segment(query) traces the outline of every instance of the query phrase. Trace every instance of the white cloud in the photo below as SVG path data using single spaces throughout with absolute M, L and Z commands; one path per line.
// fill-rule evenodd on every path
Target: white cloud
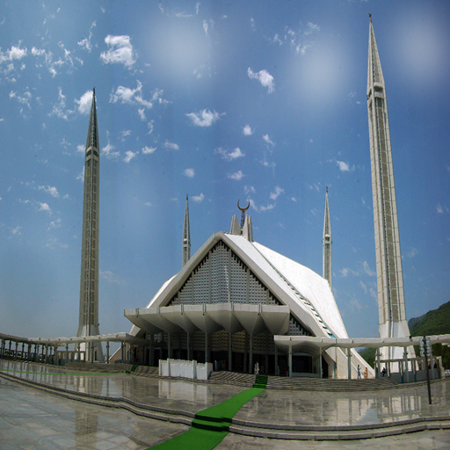
M 101 271 L 99 272 L 100 276 L 104 279 L 109 283 L 121 285 L 125 285 L 127 283 L 126 282 L 112 272 L 108 270 L 106 271 Z
M 151 207 L 152 206 L 151 202 L 147 202 L 143 204 L 146 206 Z
M 337 164 L 341 172 L 346 172 L 350 171 L 349 164 L 342 161 L 336 161 Z
M 253 134 L 253 131 L 251 127 L 248 124 L 243 127 L 243 133 L 245 136 L 249 136 Z
M 109 143 L 106 146 L 101 149 L 101 155 L 106 157 L 108 159 L 116 159 L 120 156 L 120 152 L 118 151 L 112 151 L 116 148 Z
M 229 174 L 228 177 L 230 179 L 238 181 L 242 179 L 244 176 L 244 175 L 240 169 L 239 171 L 232 174 Z
M 49 226 L 48 228 L 49 230 L 52 229 L 60 228 L 61 226 L 61 218 L 59 218 L 55 221 L 51 221 Z
M 139 152 L 126 151 L 125 154 L 126 155 L 124 159 L 122 160 L 126 163 L 129 163 L 138 153 Z
M 346 268 L 342 268 L 344 269 L 340 269 L 339 272 L 340 272 L 342 277 L 347 277 L 350 271 L 350 269 Z
M 109 35 L 105 38 L 105 42 L 109 48 L 107 52 L 101 53 L 100 57 L 104 63 L 110 64 L 124 64 L 127 68 L 131 68 L 136 61 L 136 55 L 133 49 L 130 36 L 125 35 L 121 36 L 115 36 Z
M 364 261 L 361 263 L 363 267 L 363 270 L 367 275 L 372 276 L 376 276 L 376 272 L 375 272 L 371 270 L 367 261 Z
M 78 112 L 81 114 L 89 114 L 90 112 L 92 101 L 93 96 L 93 92 L 90 90 L 88 90 L 81 96 L 79 100 L 74 99 L 76 100 L 75 101 L 78 105 Z
M 49 213 L 51 216 L 51 210 L 50 206 L 46 203 L 44 203 L 38 202 L 39 206 L 39 207 L 38 211 L 45 211 Z
M 155 152 L 157 148 L 158 147 L 150 147 L 146 146 L 142 148 L 142 154 L 151 154 Z
M 320 27 L 319 25 L 308 22 L 305 30 L 304 33 L 305 36 L 312 34 L 312 33 L 320 31 Z
M 284 189 L 283 189 L 278 186 L 275 187 L 275 192 L 270 193 L 270 199 L 272 200 L 276 200 L 280 194 L 284 192 Z
M 142 109 L 138 109 L 138 113 L 140 118 L 142 121 L 146 121 L 145 108 L 140 108 Z
M 84 176 L 85 168 L 83 165 L 83 168 L 81 172 L 76 178 L 76 180 L 80 180 L 83 184 L 84 182 Z
M 270 204 L 266 206 L 262 206 L 258 209 L 262 212 L 265 212 L 271 210 L 275 207 L 275 204 Z
M 418 249 L 411 247 L 407 254 L 407 255 L 409 258 L 413 258 L 419 254 L 419 253 Z
M 195 126 L 205 127 L 209 127 L 214 123 L 220 118 L 220 114 L 215 111 L 211 112 L 210 110 L 205 109 L 195 114 L 194 112 L 186 114 L 192 121 Z
M 15 235 L 20 235 L 21 233 L 21 231 L 20 231 L 22 227 L 21 226 L 17 226 L 16 228 L 12 230 L 12 233 Z
M 436 208 L 437 208 L 437 213 L 439 214 L 443 214 L 443 212 L 444 212 L 442 207 L 439 203 Z
M 85 38 L 78 42 L 78 45 L 89 52 L 91 52 L 92 48 L 91 40 L 93 35 L 92 30 L 96 25 L 96 22 L 94 21 L 91 26 L 89 32 L 89 37 L 87 38 Z
M 363 289 L 366 294 L 367 294 L 367 287 L 360 279 L 359 285 L 360 283 L 361 288 Z
M 215 152 L 216 153 L 221 155 L 223 159 L 227 161 L 231 161 L 245 156 L 245 154 L 241 151 L 239 147 L 238 147 L 231 151 L 232 152 L 227 152 L 225 149 L 221 148 L 216 149 Z
M 27 54 L 27 50 L 26 48 L 22 49 L 20 47 L 20 41 L 19 43 L 19 47 L 13 46 L 8 50 L 4 54 L 0 53 L 0 62 L 6 61 L 7 60 L 11 61 L 15 60 L 19 60 L 26 56 Z
M 17 92 L 11 91 L 10 91 L 9 95 L 10 99 L 14 98 L 20 103 L 26 105 L 30 110 L 31 108 L 31 107 L 30 103 L 32 98 L 32 94 L 28 91 L 25 91 L 23 95 L 18 94 Z
M 198 203 L 203 201 L 205 196 L 204 195 L 202 192 L 201 194 L 197 196 L 193 196 L 191 197 L 192 201 L 197 202 L 198 202 Z
M 77 152 L 80 153 L 84 154 L 85 152 L 85 146 L 81 144 L 77 145 Z
M 272 142 L 268 134 L 264 135 L 263 136 L 264 141 L 268 144 L 275 145 L 274 142 Z
M 62 92 L 62 88 L 58 86 L 58 101 L 53 107 L 52 111 L 48 115 L 50 116 L 54 115 L 65 120 L 68 120 L 68 113 L 72 113 L 74 111 L 65 111 L 66 103 L 65 99 L 66 99 L 65 95 Z
M 244 192 L 246 195 L 250 193 L 255 193 L 256 191 L 254 187 L 252 186 L 244 186 Z
M 185 176 L 187 176 L 189 178 L 193 178 L 195 176 L 195 172 L 193 168 L 188 168 L 183 172 Z
M 43 191 L 51 195 L 55 198 L 59 198 L 59 194 L 56 187 L 52 187 L 47 185 L 47 187 L 43 186 L 39 186 L 38 189 L 41 190 L 45 190 Z
M 179 150 L 180 148 L 178 144 L 174 143 L 172 143 L 166 140 L 167 141 L 163 144 L 166 149 L 171 150 Z
M 262 85 L 263 86 L 268 88 L 268 92 L 271 93 L 274 91 L 274 80 L 273 76 L 269 74 L 269 72 L 264 69 L 256 73 L 253 72 L 251 68 L 248 68 L 248 75 L 250 79 L 255 79 L 259 80 Z

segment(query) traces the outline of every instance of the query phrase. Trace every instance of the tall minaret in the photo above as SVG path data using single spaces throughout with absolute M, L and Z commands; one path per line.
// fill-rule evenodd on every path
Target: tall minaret
M 88 133 L 86 142 L 85 157 L 82 239 L 80 294 L 79 325 L 77 336 L 90 336 L 99 334 L 98 309 L 99 255 L 99 174 L 99 144 L 96 107 L 95 88 L 93 91 Z M 96 345 L 94 360 L 102 360 L 101 346 Z M 91 358 L 89 347 L 86 359 Z
M 371 163 L 375 237 L 379 319 L 379 337 L 409 337 L 409 329 L 406 321 L 402 267 L 394 178 L 385 85 L 371 17 L 370 15 L 369 39 L 367 98 Z M 387 354 L 387 347 L 383 352 L 382 358 L 393 358 L 394 352 Z M 395 357 L 402 356 L 396 349 Z
M 190 257 L 191 244 L 190 237 L 189 210 L 188 203 L 188 195 L 186 195 L 186 201 L 184 221 L 183 231 L 182 250 L 182 264 L 183 266 L 189 261 Z
M 325 212 L 324 217 L 323 240 L 323 277 L 329 282 L 330 290 L 332 287 L 332 251 L 331 247 L 332 245 L 331 234 L 330 215 L 329 211 L 328 190 L 328 186 L 326 189 L 326 193 Z

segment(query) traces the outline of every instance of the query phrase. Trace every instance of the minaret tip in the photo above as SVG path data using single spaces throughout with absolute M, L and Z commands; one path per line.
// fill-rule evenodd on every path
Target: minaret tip
M 328 186 L 326 186 L 326 192 L 328 195 Z
M 372 15 L 373 14 L 369 13 L 369 18 L 371 24 L 372 22 Z

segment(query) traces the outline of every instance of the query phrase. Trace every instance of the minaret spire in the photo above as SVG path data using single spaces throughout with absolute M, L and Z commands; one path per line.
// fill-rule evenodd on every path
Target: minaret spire
M 331 290 L 332 286 L 332 253 L 331 248 L 332 244 L 331 235 L 331 229 L 329 207 L 328 192 L 328 188 L 327 186 L 326 191 L 325 211 L 324 216 L 323 241 L 323 276 L 328 282 Z
M 188 199 L 188 195 L 186 195 L 186 201 L 184 221 L 183 231 L 182 250 L 182 264 L 183 266 L 189 261 L 190 257 L 191 244 L 190 237 L 190 233 L 189 212 Z
M 409 331 L 406 319 L 402 268 L 396 198 L 390 136 L 385 84 L 373 27 L 372 18 L 370 15 L 369 36 L 367 98 L 369 128 L 374 218 L 379 316 L 379 337 L 409 337 Z M 384 360 L 394 358 L 394 350 L 385 348 L 382 352 Z M 395 356 L 404 357 L 398 351 Z
M 83 208 L 82 241 L 81 263 L 80 294 L 79 324 L 77 336 L 90 336 L 99 334 L 98 307 L 99 263 L 99 173 L 99 145 L 96 106 L 95 88 L 93 89 L 92 102 L 85 153 L 85 162 Z M 89 345 L 86 349 L 86 359 L 103 360 L 101 345 L 96 344 L 93 356 Z

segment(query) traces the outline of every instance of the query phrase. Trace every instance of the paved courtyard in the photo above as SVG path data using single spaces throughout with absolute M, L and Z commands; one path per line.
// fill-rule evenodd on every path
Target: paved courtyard
M 0 449 L 58 449 L 62 448 L 105 449 L 145 449 L 183 433 L 189 428 L 188 424 L 174 423 L 139 416 L 118 407 L 106 407 L 73 400 L 18 383 L 10 378 L 0 377 Z M 352 425 L 364 427 L 379 424 L 438 417 L 448 421 L 450 414 L 450 386 L 448 381 L 432 384 L 433 405 L 428 405 L 427 389 L 424 385 L 374 392 L 310 392 L 266 390 L 243 406 L 235 417 L 238 421 L 280 426 L 286 428 L 299 425 L 326 426 L 330 427 Z M 8 373 L 20 378 L 75 392 L 80 392 L 94 396 L 126 399 L 164 411 L 185 412 L 180 417 L 187 420 L 197 412 L 219 403 L 241 392 L 244 388 L 218 384 L 142 378 L 124 374 L 83 374 L 67 373 L 59 368 L 0 360 L 0 374 Z M 408 445 L 408 450 L 450 448 L 450 430 L 432 430 L 366 440 L 320 441 L 296 441 L 259 438 L 229 433 L 217 448 L 222 449 L 267 448 L 300 449 L 313 449 L 394 448 Z

